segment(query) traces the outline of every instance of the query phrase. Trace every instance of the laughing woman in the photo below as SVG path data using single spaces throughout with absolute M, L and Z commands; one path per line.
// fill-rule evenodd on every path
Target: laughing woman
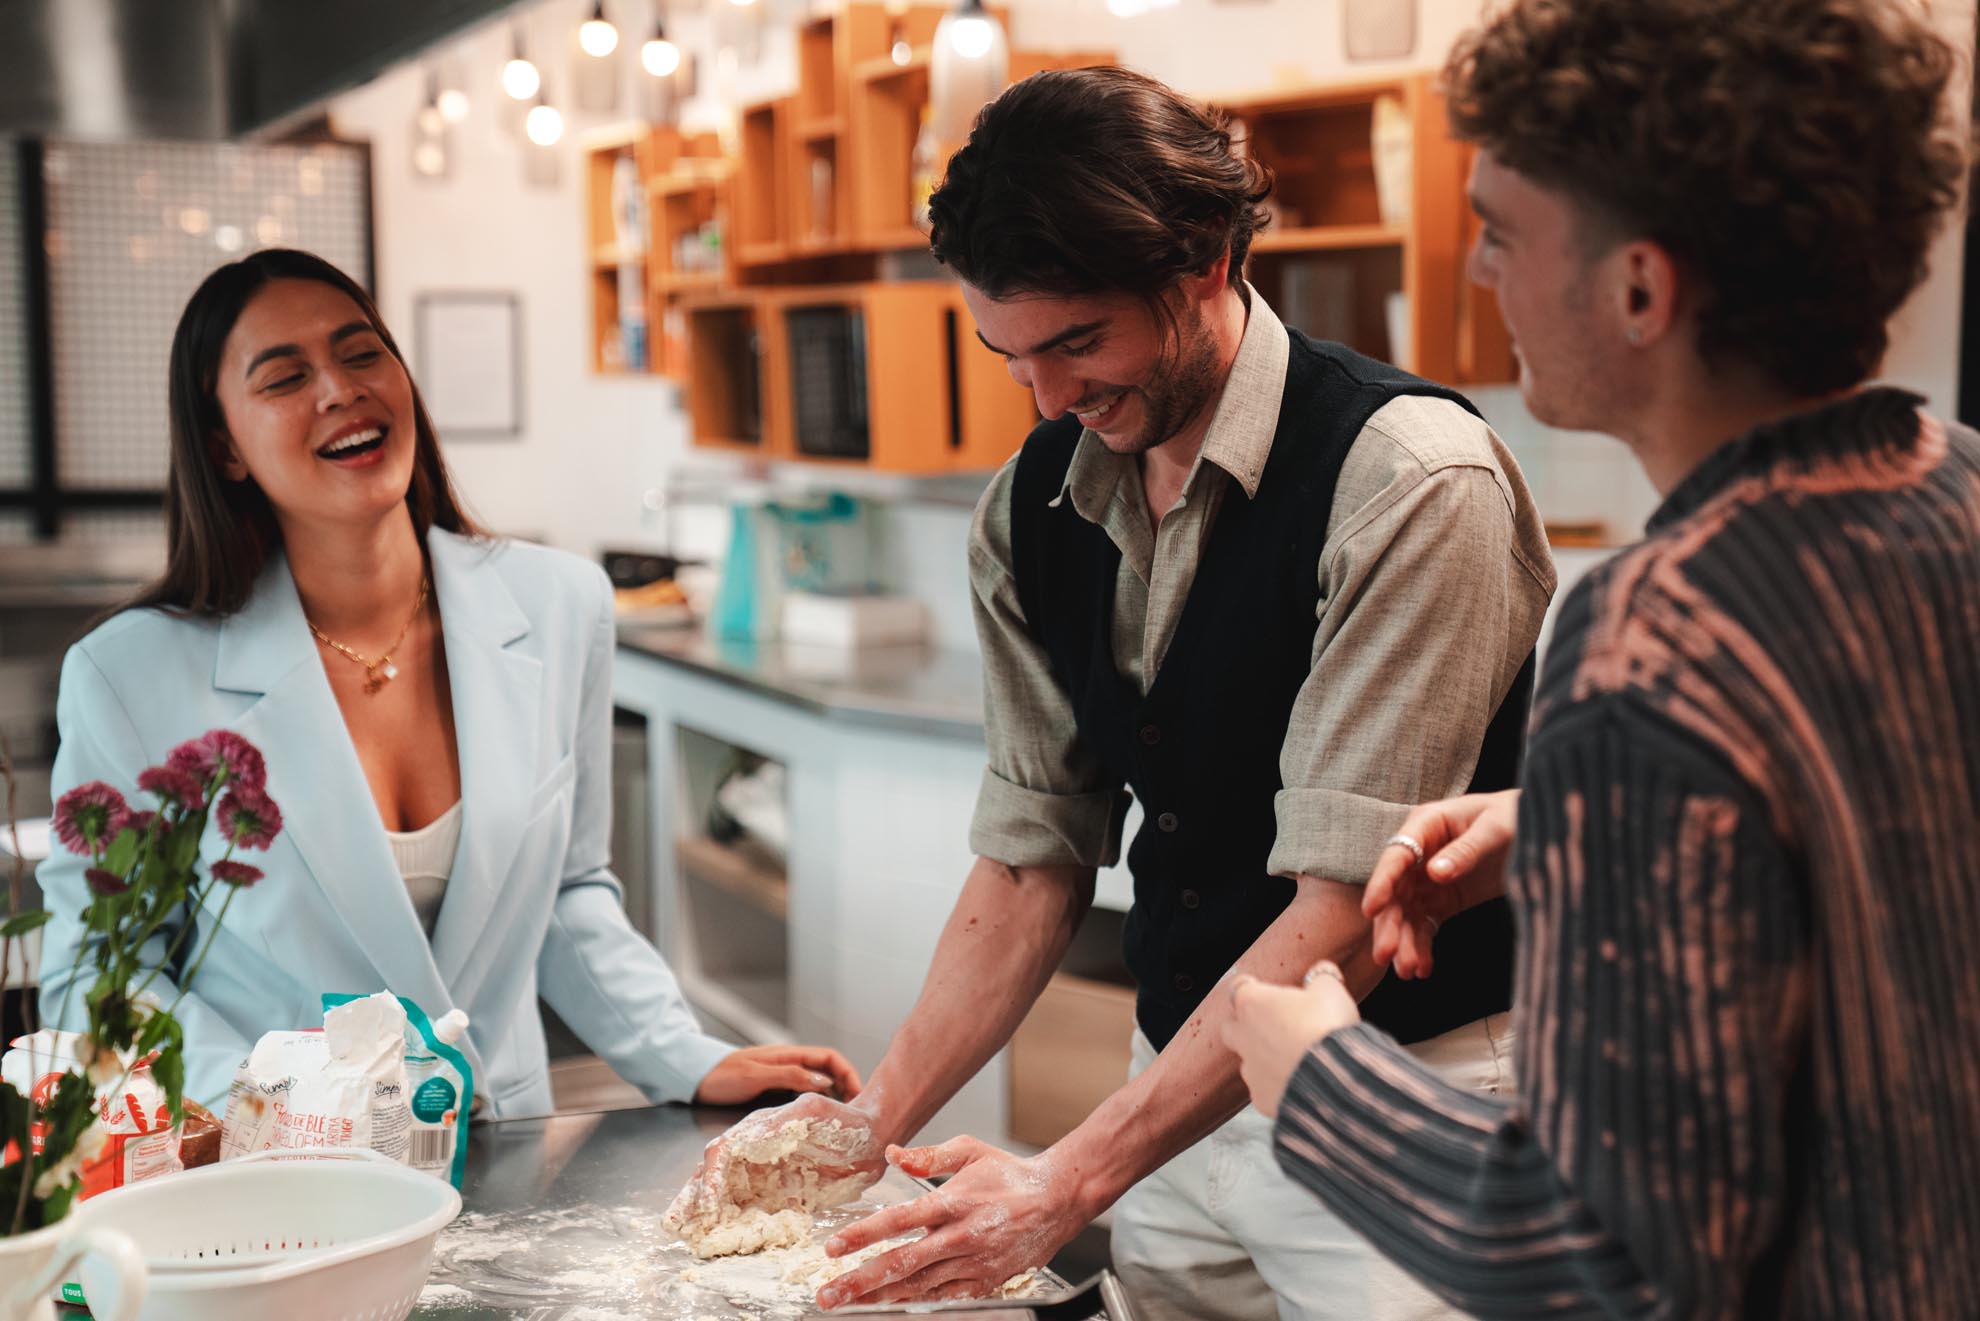
M 268 877 L 240 896 L 176 1013 L 186 1032 L 187 1095 L 217 1109 L 240 1062 L 263 1032 L 320 1023 L 320 993 L 392 989 L 437 1015 L 455 1006 L 467 1012 L 479 1093 L 492 1117 L 543 1114 L 552 1108 L 539 994 L 612 1067 L 653 1101 L 742 1102 L 768 1089 L 857 1092 L 859 1077 L 837 1051 L 803 1047 L 733 1048 L 700 1032 L 661 956 L 629 925 L 608 860 L 613 612 L 604 573 L 571 555 L 489 537 L 457 503 L 432 427 L 400 354 L 365 291 L 333 266 L 307 253 L 270 249 L 216 270 L 192 296 L 175 334 L 170 364 L 171 472 L 167 496 L 169 559 L 163 579 L 70 650 L 61 677 L 56 792 L 96 779 L 133 794 L 138 773 L 187 736 L 224 724 L 261 746 L 287 825 L 262 864 Z M 82 859 L 57 855 L 39 873 L 52 911 L 42 961 L 44 1014 L 56 1024 L 87 898 Z

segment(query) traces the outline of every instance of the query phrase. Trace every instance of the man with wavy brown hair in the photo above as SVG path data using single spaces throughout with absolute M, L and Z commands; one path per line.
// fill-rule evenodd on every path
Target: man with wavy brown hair
M 884 1145 L 910 1142 L 1032 1009 L 1093 902 L 1097 868 L 1116 862 L 1130 790 L 1143 810 L 1126 856 L 1135 887 L 1122 954 L 1138 985 L 1131 1076 L 1068 1135 L 1036 1157 L 967 1139 L 893 1152 L 901 1169 L 949 1178 L 938 1191 L 844 1228 L 827 1242 L 835 1257 L 914 1230 L 926 1234 L 863 1263 L 829 1286 L 821 1301 L 866 1303 L 983 1292 L 1046 1260 L 1099 1213 L 1112 1208 L 1112 1257 L 1145 1321 L 1372 1321 L 1450 1315 L 1274 1165 L 1219 1029 L 1230 1007 L 1217 986 L 1234 969 L 1295 983 L 1321 951 L 1344 963 L 1366 1010 L 1438 1077 L 1488 1093 L 1505 1084 L 1513 934 L 1504 903 L 1477 907 L 1443 931 L 1444 975 L 1431 984 L 1386 977 L 1371 959 L 1359 887 L 1385 840 L 1420 798 L 1514 784 L 1535 642 L 1555 579 L 1541 519 L 1509 453 L 1462 395 L 1285 326 L 1242 272 L 1270 176 L 1233 144 L 1228 121 L 1154 80 L 1120 68 L 1051 71 L 1021 81 L 984 109 L 933 197 L 933 254 L 959 276 L 983 347 L 1034 393 L 1043 420 L 989 485 L 968 544 L 985 677 L 988 759 L 968 844 L 975 855 L 912 1011 L 855 1104 L 800 1102 L 748 1125 L 807 1118 L 859 1136 L 872 1178 Z
M 1599 568 L 1567 599 L 1546 661 L 1521 789 L 1419 807 L 1404 828 L 1422 850 L 1390 849 L 1364 895 L 1380 957 L 1408 976 L 1430 973 L 1431 920 L 1461 907 L 1454 880 L 1490 891 L 1503 876 L 1520 916 L 1516 1099 L 1459 1094 L 1402 1054 L 1325 975 L 1303 991 L 1240 984 L 1229 1034 L 1258 1108 L 1275 1115 L 1279 1163 L 1454 1304 L 1485 1316 L 1953 1318 L 1980 1304 L 1980 857 L 1969 837 L 1980 808 L 1980 434 L 1926 414 L 1917 395 L 1866 385 L 1887 350 L 1887 322 L 1924 276 L 1930 243 L 1961 188 L 1971 131 L 1948 85 L 1957 60 L 1913 5 L 1885 0 L 1520 0 L 1458 46 L 1448 68 L 1454 125 L 1480 147 L 1471 192 L 1484 226 L 1472 275 L 1497 293 L 1520 351 L 1524 396 L 1543 421 L 1621 437 L 1665 497 L 1642 543 Z

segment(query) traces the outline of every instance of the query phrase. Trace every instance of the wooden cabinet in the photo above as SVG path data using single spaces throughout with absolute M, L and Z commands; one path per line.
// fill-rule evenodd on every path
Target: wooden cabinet
M 1318 87 L 1223 103 L 1247 152 L 1273 171 L 1275 221 L 1255 239 L 1247 276 L 1288 323 L 1320 338 L 1334 339 L 1434 380 L 1455 385 L 1504 382 L 1515 377 L 1509 345 L 1494 301 L 1463 276 L 1473 222 L 1465 198 L 1469 150 L 1449 137 L 1442 98 L 1427 72 L 1386 81 Z
M 800 22 L 796 31 L 797 85 L 790 93 L 741 108 L 732 154 L 724 155 L 713 135 L 634 125 L 593 136 L 587 144 L 588 269 L 594 310 L 592 367 L 601 373 L 629 370 L 622 315 L 627 297 L 644 297 L 647 369 L 683 381 L 696 445 L 762 456 L 920 474 L 994 468 L 1012 453 L 1036 419 L 1031 400 L 994 358 L 973 350 L 971 322 L 953 281 L 879 281 L 883 254 L 926 250 L 927 236 L 913 224 L 914 152 L 927 100 L 931 42 L 948 5 L 854 0 Z M 645 243 L 621 246 L 614 220 L 614 171 L 625 158 L 635 162 L 646 205 Z M 1106 53 L 1046 54 L 1012 52 L 1013 79 L 1044 69 L 1110 62 Z M 990 13 L 1008 26 L 1008 11 L 992 6 Z
M 1063 973 L 1054 975 L 1010 1041 L 1010 1134 L 1019 1140 L 1044 1148 L 1063 1138 L 1127 1080 L 1134 1019 L 1135 991 L 1130 987 Z
M 696 443 L 776 459 L 862 466 L 897 473 L 925 475 L 997 465 L 1012 452 L 1036 419 L 1030 393 L 1014 383 L 994 356 L 971 350 L 968 314 L 954 282 L 898 281 L 836 286 L 784 287 L 690 300 L 685 306 L 689 351 L 688 401 Z
M 766 457 L 774 455 L 776 429 L 769 415 L 769 394 L 764 385 L 768 368 L 769 304 L 758 294 L 694 295 L 682 301 L 681 313 L 685 324 L 686 362 L 685 396 L 696 444 Z
M 684 134 L 672 128 L 634 125 L 605 129 L 587 138 L 584 153 L 587 260 L 593 307 L 592 369 L 603 374 L 633 371 L 621 332 L 621 313 L 628 297 L 643 300 L 646 330 L 645 371 L 677 376 L 683 371 L 685 350 L 673 301 L 688 288 L 715 288 L 726 282 L 726 258 L 718 251 L 711 266 L 685 270 L 678 261 L 680 240 L 711 226 L 719 231 L 725 206 L 728 170 L 714 134 Z M 645 205 L 645 229 L 634 244 L 622 244 L 619 221 L 614 216 L 614 180 L 621 161 L 631 161 L 637 190 Z

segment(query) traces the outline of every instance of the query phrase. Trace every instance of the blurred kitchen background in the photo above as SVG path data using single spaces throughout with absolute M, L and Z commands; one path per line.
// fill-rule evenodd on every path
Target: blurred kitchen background
M 1249 274 L 1288 321 L 1464 388 L 1514 449 L 1550 523 L 1564 584 L 1637 534 L 1657 497 L 1619 444 L 1539 426 L 1522 406 L 1497 311 L 1463 280 L 1465 152 L 1445 139 L 1434 73 L 1478 0 L 1008 0 L 1003 4 L 690 0 L 0 0 L 0 729 L 14 758 L 17 815 L 45 818 L 61 651 L 162 563 L 166 352 L 180 306 L 208 269 L 260 246 L 304 246 L 332 259 L 372 289 L 434 412 L 457 483 L 492 528 L 603 560 L 622 590 L 616 857 L 635 919 L 667 952 L 704 1016 L 739 1040 L 823 1040 L 870 1068 L 910 1002 L 968 861 L 966 828 L 982 761 L 982 712 L 963 555 L 972 502 L 1036 417 L 1028 397 L 977 344 L 953 286 L 926 256 L 917 211 L 976 107 L 1008 81 L 1038 69 L 1120 61 L 1229 109 L 1280 178 L 1277 212 Z M 1117 961 L 1126 878 L 1111 874 L 1068 965 L 1016 1042 L 935 1125 L 1049 1143 L 1123 1076 L 1131 998 Z M 1972 421 L 1980 388 L 1962 333 L 1976 307 L 1970 229 L 1953 229 L 1934 250 L 1930 280 L 1901 315 L 1885 377 Z M 560 1103 L 609 1103 L 614 1086 L 566 1039 Z M 1964 51 L 1974 49 L 1973 0 L 1932 0 L 1932 14 Z

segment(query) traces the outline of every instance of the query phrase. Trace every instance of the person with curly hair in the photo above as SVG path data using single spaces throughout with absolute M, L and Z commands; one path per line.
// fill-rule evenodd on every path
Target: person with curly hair
M 1113 1261 L 1147 1321 L 1364 1317 L 1378 1304 L 1413 1317 L 1450 1312 L 1278 1171 L 1219 1031 L 1230 1004 L 1215 988 L 1235 967 L 1293 983 L 1321 950 L 1343 961 L 1367 1012 L 1452 1085 L 1489 1093 L 1506 1079 L 1513 949 L 1505 904 L 1480 905 L 1445 931 L 1446 975 L 1433 984 L 1386 977 L 1373 963 L 1358 887 L 1413 801 L 1514 783 L 1538 631 L 1556 579 L 1538 513 L 1510 453 L 1461 395 L 1286 327 L 1241 274 L 1271 180 L 1232 143 L 1227 122 L 1150 78 L 1110 68 L 1047 72 L 1017 83 L 983 111 L 932 200 L 932 251 L 959 276 L 981 340 L 1035 396 L 1041 421 L 979 501 L 968 564 L 986 673 L 988 762 L 970 837 L 976 861 L 942 935 L 920 999 L 852 1106 L 804 1098 L 787 1112 L 871 1134 L 869 1173 L 887 1144 L 905 1143 L 1010 1037 L 1037 999 L 1093 900 L 1096 868 L 1117 860 L 1129 788 L 1144 817 L 1126 857 L 1136 890 L 1123 951 L 1138 984 L 1131 1078 L 1046 1153 L 1026 1159 L 970 1138 L 895 1153 L 910 1174 L 950 1176 L 940 1191 L 836 1232 L 827 1251 L 840 1256 L 916 1228 L 927 1233 L 834 1281 L 824 1305 L 982 1292 L 1040 1263 L 1111 1205 Z
M 1287 1171 L 1442 1297 L 1478 1316 L 1833 1317 L 1970 1317 L 1980 1293 L 1980 859 L 1966 837 L 1980 811 L 1980 433 L 1932 416 L 1913 393 L 1867 385 L 1968 169 L 1971 121 L 1948 90 L 1956 56 L 1913 6 L 1880 0 L 1518 0 L 1458 46 L 1447 69 L 1454 126 L 1480 148 L 1470 190 L 1484 229 L 1471 258 L 1473 278 L 1496 291 L 1519 349 L 1524 397 L 1543 421 L 1621 437 L 1665 497 L 1642 542 L 1597 569 L 1566 600 L 1542 675 L 1521 789 L 1419 807 L 1366 888 L 1378 959 L 1411 977 L 1444 975 L 1435 923 L 1505 884 L 1519 914 L 1515 1096 L 1480 1098 L 1438 1080 L 1368 1021 L 1324 965 L 1303 991 L 1240 983 L 1227 1036 Z

